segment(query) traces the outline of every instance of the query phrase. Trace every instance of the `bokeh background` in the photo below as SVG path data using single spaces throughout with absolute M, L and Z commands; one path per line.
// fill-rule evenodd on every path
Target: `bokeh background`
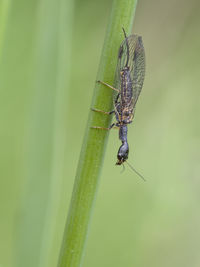
M 49 0 L 25 0 L 11 1 L 1 0 L 0 5 L 0 94 L 0 169 L 1 173 L 0 186 L 0 266 L 5 267 L 52 267 L 56 265 L 78 160 L 91 100 L 103 42 L 112 2 L 107 0 L 98 1 L 88 0 L 83 1 Z M 200 107 L 200 2 L 196 0 L 151 0 L 139 0 L 137 7 L 133 32 L 142 35 L 146 53 L 146 73 L 144 86 L 137 105 L 134 123 L 129 127 L 130 163 L 146 177 L 146 184 L 126 166 L 125 172 L 121 173 L 121 168 L 115 166 L 116 154 L 120 143 L 117 131 L 110 132 L 108 145 L 86 248 L 83 267 L 108 267 L 113 266 L 140 267 L 200 267 L 200 125 L 199 121 Z

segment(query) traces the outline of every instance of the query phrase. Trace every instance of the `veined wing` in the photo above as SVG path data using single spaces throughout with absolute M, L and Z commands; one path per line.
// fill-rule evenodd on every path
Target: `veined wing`
M 138 98 L 142 88 L 144 80 L 145 72 L 145 54 L 143 45 L 142 41 L 142 37 L 134 34 L 129 36 L 121 43 L 119 50 L 118 57 L 118 63 L 116 73 L 116 83 L 119 87 L 121 82 L 120 79 L 120 73 L 125 67 L 129 67 L 131 80 L 132 80 L 133 88 L 133 100 L 132 98 L 133 107 L 135 107 Z

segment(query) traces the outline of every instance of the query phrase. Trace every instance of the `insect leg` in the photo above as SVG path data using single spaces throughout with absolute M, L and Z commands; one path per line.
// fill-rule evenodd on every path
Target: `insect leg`
M 102 127 L 98 126 L 92 126 L 91 128 L 95 129 L 108 130 L 112 129 L 113 127 L 118 129 L 118 127 L 114 127 L 115 125 L 115 123 L 113 123 L 113 124 L 109 126 L 109 128 Z
M 109 112 L 104 111 L 97 109 L 91 108 L 92 111 L 99 112 L 104 114 L 109 115 L 113 114 L 115 111 L 114 110 Z
M 115 104 L 117 104 L 119 97 L 120 93 L 118 93 L 115 100 Z
M 117 91 L 119 94 L 120 90 L 115 88 L 108 84 L 102 81 L 98 80 L 97 82 L 102 84 L 112 89 L 113 90 Z

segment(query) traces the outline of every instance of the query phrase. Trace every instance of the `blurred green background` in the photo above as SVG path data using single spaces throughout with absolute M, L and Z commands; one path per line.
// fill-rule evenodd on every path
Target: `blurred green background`
M 21 267 L 56 266 L 76 169 L 93 91 L 99 61 L 112 1 L 20 0 L 16 1 L 0 0 L 0 139 L 1 143 L 0 164 L 1 173 L 0 188 L 0 267 Z M 200 107 L 199 72 L 200 66 L 199 1 L 173 0 L 139 0 L 137 7 L 133 32 L 142 35 L 146 53 L 146 75 L 143 89 L 137 104 L 134 122 L 129 128 L 130 157 L 129 162 L 146 177 L 146 184 L 128 168 L 121 174 L 121 168 L 115 166 L 116 154 L 120 144 L 117 131 L 110 132 L 106 154 L 83 263 L 84 267 L 112 266 L 195 267 L 200 266 L 200 212 L 199 208 L 200 196 L 200 125 L 199 121 Z

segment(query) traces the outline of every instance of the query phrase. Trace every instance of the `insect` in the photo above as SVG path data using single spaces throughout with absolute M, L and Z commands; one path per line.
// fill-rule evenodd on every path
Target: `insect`
M 127 161 L 129 153 L 129 147 L 127 139 L 128 124 L 132 123 L 134 117 L 135 109 L 136 104 L 143 85 L 145 73 L 145 54 L 141 36 L 133 34 L 127 37 L 125 30 L 122 28 L 125 38 L 121 44 L 119 49 L 118 56 L 118 62 L 116 70 L 115 78 L 116 82 L 116 88 L 102 81 L 97 81 L 100 83 L 118 92 L 114 101 L 114 110 L 109 112 L 102 111 L 97 109 L 92 109 L 93 111 L 100 112 L 109 115 L 115 113 L 116 122 L 112 124 L 109 128 L 105 128 L 96 126 L 92 127 L 92 128 L 109 130 L 115 126 L 119 129 L 119 138 L 122 143 L 118 151 L 117 156 L 117 160 L 116 165 L 120 165 Z M 128 164 L 138 175 L 144 179 L 144 177 L 137 172 L 130 164 Z

